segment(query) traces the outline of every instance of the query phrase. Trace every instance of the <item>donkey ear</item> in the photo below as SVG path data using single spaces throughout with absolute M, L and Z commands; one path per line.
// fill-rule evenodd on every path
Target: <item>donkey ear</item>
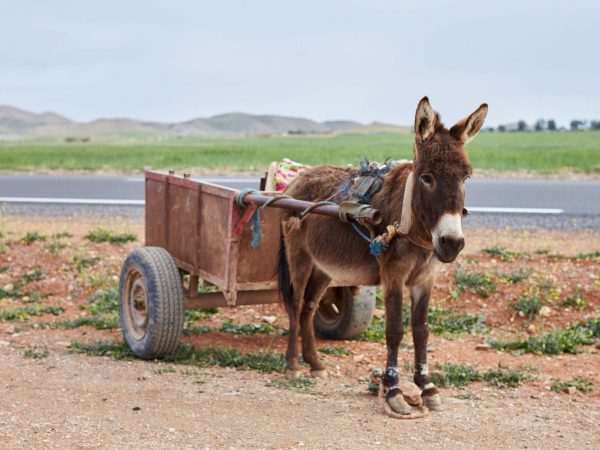
M 433 136 L 435 128 L 435 113 L 431 106 L 427 97 L 423 97 L 420 101 L 416 110 L 415 121 L 414 126 L 415 136 L 416 142 L 422 142 Z
M 456 123 L 450 130 L 450 134 L 463 143 L 466 144 L 472 140 L 477 135 L 484 123 L 488 110 L 488 105 L 484 103 L 473 113 Z

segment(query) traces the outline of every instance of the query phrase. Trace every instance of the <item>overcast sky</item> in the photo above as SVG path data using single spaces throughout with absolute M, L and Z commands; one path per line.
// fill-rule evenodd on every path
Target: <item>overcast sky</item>
M 483 101 L 490 103 L 489 124 L 496 124 L 521 119 L 554 118 L 563 124 L 574 118 L 600 119 L 600 1 L 382 1 L 376 0 L 304 1 L 184 1 L 80 0 L 72 1 L 0 0 L 0 102 L 38 112 L 52 110 L 77 120 L 119 116 L 161 121 L 177 121 L 235 111 L 308 117 L 320 120 L 344 118 L 368 122 L 375 120 L 411 124 L 418 99 L 427 94 L 448 125 L 475 109 Z

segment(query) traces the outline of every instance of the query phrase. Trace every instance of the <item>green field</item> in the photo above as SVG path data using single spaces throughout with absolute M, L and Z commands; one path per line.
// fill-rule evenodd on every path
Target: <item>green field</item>
M 148 138 L 130 138 L 117 141 L 92 141 L 88 143 L 67 143 L 59 139 L 10 142 L 0 142 L 0 171 L 29 171 L 62 170 L 92 171 L 111 170 L 137 174 L 146 168 L 161 169 L 188 169 L 215 173 L 262 172 L 269 162 L 287 157 L 310 165 L 328 163 L 340 165 L 355 164 L 365 155 L 372 160 L 412 158 L 412 134 L 381 134 L 376 135 L 351 135 L 296 137 L 261 137 L 226 139 L 203 139 L 195 138 L 152 140 Z M 497 171 L 532 171 L 542 173 L 558 172 L 567 170 L 584 173 L 597 173 L 600 162 L 600 132 L 525 132 L 521 133 L 482 133 L 466 148 L 475 169 Z

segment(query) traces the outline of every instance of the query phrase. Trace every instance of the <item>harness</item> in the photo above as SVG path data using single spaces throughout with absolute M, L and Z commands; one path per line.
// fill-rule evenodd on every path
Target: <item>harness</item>
M 372 226 L 364 222 L 359 221 L 360 225 L 368 230 L 368 235 L 362 231 L 357 223 L 350 223 L 359 236 L 368 242 L 371 254 L 375 256 L 381 255 L 385 249 L 389 248 L 392 240 L 397 237 L 404 237 L 414 244 L 427 250 L 434 250 L 431 241 L 411 233 L 412 219 L 412 194 L 414 186 L 413 172 L 411 171 L 407 178 L 404 192 L 400 223 L 396 223 L 387 226 L 383 234 L 376 236 Z M 341 210 L 351 210 L 362 206 L 369 201 L 371 197 L 382 189 L 385 175 L 393 168 L 403 162 L 393 162 L 387 161 L 383 164 L 371 163 L 365 158 L 361 161 L 359 173 L 352 173 L 345 183 L 343 201 L 340 202 L 340 218 L 345 221 Z

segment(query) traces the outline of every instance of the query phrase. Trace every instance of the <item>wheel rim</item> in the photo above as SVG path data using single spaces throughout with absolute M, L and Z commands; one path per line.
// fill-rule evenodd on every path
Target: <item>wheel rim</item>
M 142 340 L 146 334 L 148 325 L 149 312 L 148 301 L 142 275 L 140 271 L 136 269 L 131 269 L 127 275 L 124 304 L 126 325 L 130 335 L 136 340 Z
M 328 290 L 328 291 L 320 302 L 317 314 L 323 323 L 329 326 L 335 325 L 342 317 L 346 304 L 347 298 L 342 289 L 336 288 Z

